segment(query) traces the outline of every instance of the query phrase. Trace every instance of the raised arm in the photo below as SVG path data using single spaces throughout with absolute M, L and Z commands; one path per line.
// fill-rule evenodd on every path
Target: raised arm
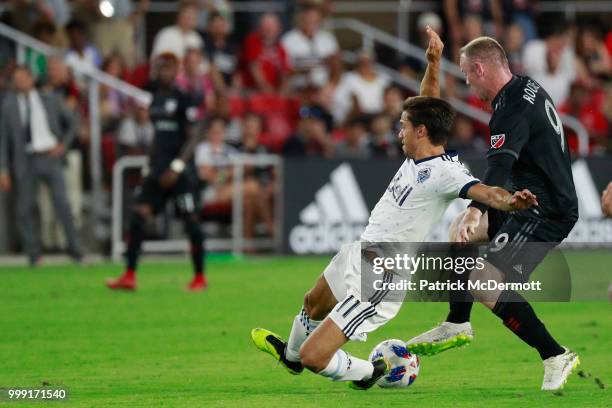
M 427 96 L 439 98 L 440 94 L 439 74 L 440 62 L 444 45 L 437 33 L 429 26 L 426 27 L 426 32 L 429 37 L 429 44 L 425 54 L 428 62 L 424 77 L 421 82 L 420 93 L 421 96 Z

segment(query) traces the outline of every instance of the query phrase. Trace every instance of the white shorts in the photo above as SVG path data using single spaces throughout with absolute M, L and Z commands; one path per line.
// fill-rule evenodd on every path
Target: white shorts
M 323 274 L 334 296 L 338 300 L 338 304 L 333 309 L 329 316 L 350 340 L 367 341 L 367 333 L 374 331 L 396 316 L 401 307 L 401 301 L 388 302 L 384 301 L 387 292 L 381 291 L 375 293 L 371 298 L 361 301 L 361 242 L 356 242 L 343 245 L 339 251 L 332 259 L 324 271 Z M 389 282 L 393 281 L 394 273 L 385 273 L 382 281 Z

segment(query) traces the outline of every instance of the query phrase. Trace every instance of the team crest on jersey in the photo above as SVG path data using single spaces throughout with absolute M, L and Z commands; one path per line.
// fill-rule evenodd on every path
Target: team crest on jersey
M 426 168 L 419 170 L 419 171 L 417 175 L 417 183 L 423 184 L 430 176 L 431 174 L 431 168 Z
M 497 135 L 491 135 L 490 141 L 491 143 L 491 148 L 496 149 L 501 148 L 505 142 L 505 134 L 499 134 Z

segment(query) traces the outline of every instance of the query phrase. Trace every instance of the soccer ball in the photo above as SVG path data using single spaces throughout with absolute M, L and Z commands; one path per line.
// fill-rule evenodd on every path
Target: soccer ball
M 381 388 L 404 388 L 410 386 L 415 380 L 419 372 L 420 366 L 420 362 L 418 356 L 409 352 L 405 346 L 405 342 L 395 339 L 390 339 L 382 342 L 374 347 L 368 359 L 372 361 L 381 357 L 385 357 L 391 365 L 391 369 L 388 374 L 378 380 L 377 383 Z

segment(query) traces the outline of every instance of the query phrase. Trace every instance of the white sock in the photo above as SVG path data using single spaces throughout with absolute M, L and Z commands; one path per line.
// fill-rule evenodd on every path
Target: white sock
M 317 374 L 330 378 L 335 381 L 357 381 L 371 378 L 374 370 L 374 366 L 371 362 L 354 357 L 340 349 L 334 355 L 326 367 Z
M 301 346 L 306 340 L 308 336 L 321 322 L 310 319 L 303 307 L 300 313 L 295 317 L 288 340 L 285 352 L 285 356 L 289 361 L 298 362 L 300 361 L 300 355 L 299 353 Z

